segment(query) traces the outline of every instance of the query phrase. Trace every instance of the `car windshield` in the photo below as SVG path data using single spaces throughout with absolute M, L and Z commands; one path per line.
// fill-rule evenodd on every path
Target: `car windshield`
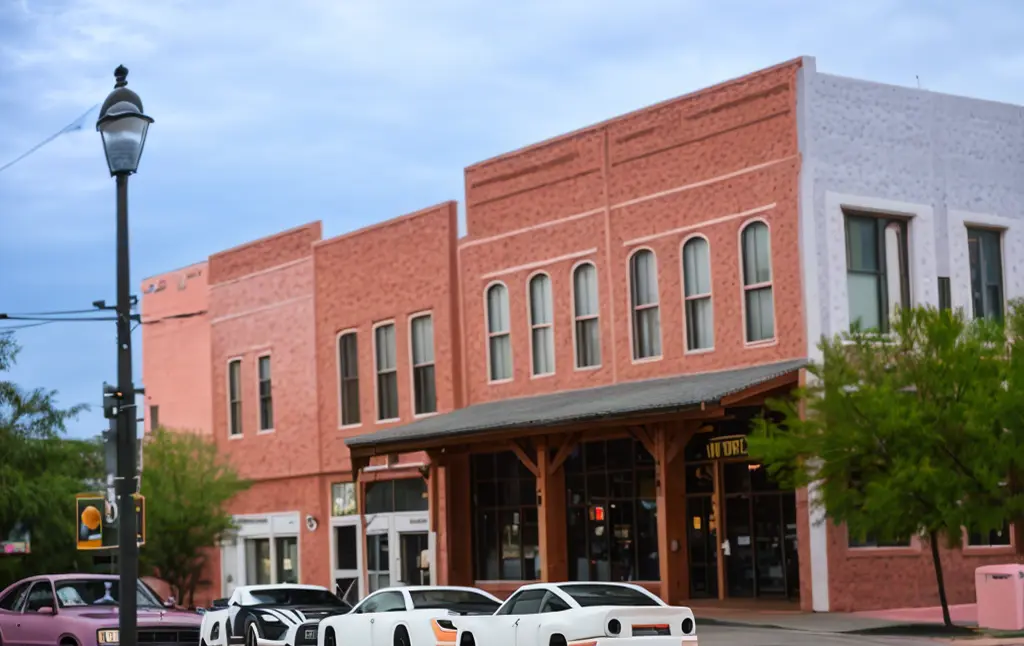
M 327 590 L 295 588 L 277 588 L 252 591 L 250 593 L 254 601 L 258 604 L 280 605 L 287 606 L 330 606 L 342 608 L 347 608 L 351 606 Z
M 414 609 L 438 609 L 495 611 L 501 604 L 490 598 L 478 593 L 466 590 L 456 590 L 434 589 L 432 590 L 424 590 L 410 591 L 410 595 Z
M 657 606 L 661 605 L 657 600 L 642 592 L 628 587 L 596 584 L 564 584 L 559 586 L 561 590 L 569 595 L 582 607 L 603 606 Z
M 58 602 L 60 608 L 88 606 L 117 605 L 119 600 L 119 582 L 117 578 L 103 579 L 62 580 L 55 582 L 55 590 Z M 160 600 L 154 592 L 143 582 L 139 580 L 136 594 L 138 607 L 162 607 Z

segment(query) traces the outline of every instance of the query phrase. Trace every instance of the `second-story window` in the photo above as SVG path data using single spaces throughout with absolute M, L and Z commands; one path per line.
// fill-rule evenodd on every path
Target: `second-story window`
M 1001 233 L 995 230 L 974 228 L 967 228 L 973 314 L 975 318 L 989 318 L 1002 321 L 1004 307 L 1003 286 L 1003 270 L 1001 254 Z
M 601 365 L 601 358 L 597 272 L 596 267 L 589 262 L 576 267 L 573 276 L 576 368 L 595 367 Z
M 846 214 L 847 280 L 850 327 L 858 324 L 863 331 L 889 332 L 891 316 L 900 308 L 909 305 L 909 274 L 907 262 L 906 234 L 907 229 L 905 220 L 868 215 Z
M 414 317 L 411 322 L 411 337 L 413 366 L 414 414 L 421 415 L 437 412 L 436 401 L 434 342 L 432 318 L 430 314 Z
M 661 351 L 660 312 L 656 260 L 653 251 L 644 249 L 635 253 L 630 260 L 630 275 L 633 340 L 633 356 L 635 360 L 660 357 Z
M 683 261 L 686 343 L 687 351 L 711 349 L 714 345 L 713 312 L 712 308 L 709 246 L 706 238 L 696 237 L 686 242 L 683 248 Z
M 361 423 L 358 365 L 358 345 L 356 332 L 348 332 L 341 335 L 338 340 L 339 381 L 340 391 L 340 420 L 342 426 L 357 425 Z
M 553 311 L 551 283 L 549 276 L 545 274 L 538 274 L 529 281 L 529 293 L 532 357 L 532 372 L 535 377 L 554 373 L 554 356 Z
M 493 285 L 488 289 L 486 297 L 487 312 L 489 375 L 491 382 L 512 379 L 512 353 L 510 335 L 510 324 L 508 292 L 504 284 L 499 283 Z
M 745 335 L 747 344 L 774 339 L 774 309 L 771 258 L 771 249 L 768 226 L 763 222 L 755 221 L 744 228 L 741 234 L 744 302 L 746 320 Z
M 378 420 L 391 420 L 399 418 L 395 325 L 392 323 L 378 326 L 375 331 L 375 340 L 377 383 Z
M 232 436 L 238 436 L 242 434 L 242 404 L 241 381 L 241 359 L 236 359 L 229 362 L 228 367 L 229 412 L 229 434 Z
M 259 407 L 260 425 L 259 427 L 261 431 L 272 430 L 274 427 L 273 406 L 271 380 L 271 360 L 270 356 L 260 356 L 258 360 L 259 396 Z

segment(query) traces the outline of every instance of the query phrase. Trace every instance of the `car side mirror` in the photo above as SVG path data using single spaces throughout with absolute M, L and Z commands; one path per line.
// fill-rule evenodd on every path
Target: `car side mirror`
M 163 606 L 167 608 L 174 608 L 175 606 L 175 601 L 173 597 L 172 597 L 170 598 L 169 598 L 163 602 Z
M 37 609 L 37 614 L 55 615 L 56 611 L 53 607 L 47 606 L 42 606 Z

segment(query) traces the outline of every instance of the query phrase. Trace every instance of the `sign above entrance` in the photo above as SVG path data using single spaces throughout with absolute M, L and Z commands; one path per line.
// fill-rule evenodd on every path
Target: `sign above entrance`
M 747 439 L 745 435 L 731 435 L 713 438 L 707 441 L 705 449 L 705 459 L 710 460 L 715 460 L 742 457 L 746 457 L 748 453 Z

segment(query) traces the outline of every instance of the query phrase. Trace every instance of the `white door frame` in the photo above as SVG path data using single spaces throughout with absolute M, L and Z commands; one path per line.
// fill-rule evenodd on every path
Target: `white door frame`
M 332 578 L 331 588 L 333 592 L 338 578 L 355 578 L 357 582 L 357 597 L 361 599 L 365 594 L 364 575 L 365 571 L 364 562 L 364 553 L 365 535 L 360 515 L 355 514 L 347 516 L 332 517 L 330 523 L 330 530 L 329 543 Z M 356 530 L 356 557 L 357 569 L 339 569 L 337 559 L 337 552 L 336 527 L 354 526 Z
M 436 584 L 436 547 L 435 532 L 429 528 L 429 511 L 405 512 L 383 513 L 367 516 L 365 535 L 388 534 L 389 556 L 389 576 L 391 585 L 408 584 L 416 583 L 401 581 L 401 535 L 408 533 L 426 533 L 428 538 L 428 548 L 430 556 L 429 576 L 432 584 Z
M 247 563 L 247 540 L 269 539 L 269 556 L 271 561 L 270 574 L 270 584 L 278 584 L 276 538 L 295 538 L 297 545 L 297 561 L 296 565 L 297 579 L 301 584 L 303 575 L 301 564 L 302 549 L 299 511 L 268 514 L 240 514 L 232 517 L 237 527 L 236 539 L 238 543 L 237 555 L 238 573 L 236 586 L 249 585 Z

